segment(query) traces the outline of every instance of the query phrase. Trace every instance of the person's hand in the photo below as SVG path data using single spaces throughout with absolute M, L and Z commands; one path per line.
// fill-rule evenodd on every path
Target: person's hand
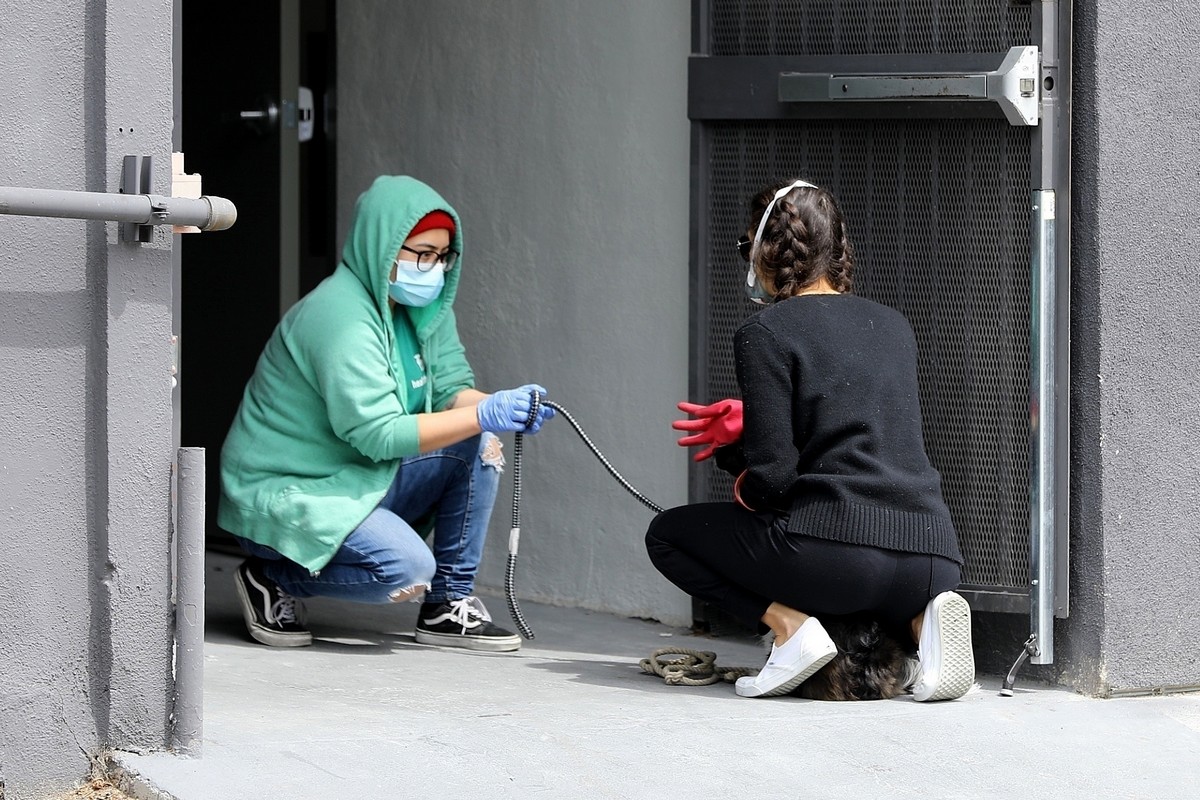
M 555 415 L 555 410 L 544 403 L 540 402 L 537 415 L 530 427 L 523 433 L 536 434 L 547 420 L 552 419 Z M 539 393 L 543 402 L 547 393 L 546 389 L 536 384 L 532 384 L 519 387 L 531 393 L 535 390 Z
M 538 412 L 530 425 L 526 428 L 532 406 L 532 392 L 537 391 L 542 397 L 546 395 L 546 389 L 536 384 L 529 384 L 514 389 L 498 391 L 483 398 L 476 406 L 477 416 L 482 431 L 494 433 L 511 432 L 536 433 L 546 421 L 554 416 L 554 410 L 544 404 L 539 406 Z
M 678 444 L 685 447 L 707 445 L 707 448 L 694 455 L 694 461 L 699 462 L 711 457 L 718 447 L 735 443 L 741 438 L 743 426 L 743 408 L 742 401 L 734 399 L 725 399 L 707 406 L 703 406 L 687 402 L 679 402 L 677 408 L 697 418 L 672 422 L 673 429 L 692 433 L 678 440 Z

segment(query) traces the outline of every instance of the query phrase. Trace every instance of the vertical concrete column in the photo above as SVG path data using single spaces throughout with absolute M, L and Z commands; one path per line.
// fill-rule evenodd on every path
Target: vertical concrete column
M 1187 65 L 1196 63 L 1200 39 L 1200 7 L 1181 3 L 1133 15 L 1117 0 L 1075 4 L 1074 43 L 1072 306 L 1072 448 L 1071 617 L 1059 622 L 1065 636 L 1062 680 L 1092 694 L 1121 694 L 1200 686 L 1200 628 L 1193 622 L 1200 613 L 1200 587 L 1190 566 L 1200 561 L 1200 528 L 1194 511 L 1200 499 L 1200 422 L 1195 410 L 1200 361 L 1200 328 L 1194 323 L 1200 299 L 1200 234 L 1194 222 L 1200 191 L 1194 176 L 1200 167 L 1200 138 L 1195 121 L 1195 89 Z M 1153 125 L 1130 123 L 1151 118 Z
M 205 595 L 204 576 L 205 520 L 205 448 L 185 447 L 178 450 L 177 492 L 175 637 L 175 693 L 173 743 L 178 750 L 189 755 L 200 756 L 203 728 L 203 652 L 205 621 L 204 612 Z
M 107 710 L 99 715 L 101 740 L 111 746 L 156 748 L 166 746 L 172 694 L 172 634 L 170 548 L 170 479 L 173 458 L 171 376 L 172 359 L 172 233 L 156 229 L 152 242 L 141 244 L 119 243 L 116 225 L 108 225 L 96 289 L 103 292 L 100 371 L 96 378 L 104 406 L 97 416 L 102 438 L 103 482 L 95 488 L 104 494 L 102 518 L 92 522 L 101 532 L 94 544 L 97 620 L 107 623 L 107 630 L 93 625 L 94 651 L 102 657 L 94 662 L 93 686 L 107 685 Z M 104 117 L 104 190 L 117 191 L 124 155 L 151 155 L 154 160 L 152 188 L 169 193 L 173 114 L 172 57 L 172 0 L 108 0 L 104 7 Z

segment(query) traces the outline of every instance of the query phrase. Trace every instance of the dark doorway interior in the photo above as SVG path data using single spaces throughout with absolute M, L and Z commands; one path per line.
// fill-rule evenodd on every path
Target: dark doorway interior
M 299 294 L 303 296 L 329 275 L 341 256 L 336 237 L 336 159 L 335 155 L 336 65 L 335 14 L 333 0 L 301 0 L 300 83 L 311 90 L 314 100 L 312 140 L 301 145 L 299 159 L 300 181 L 300 255 Z
M 313 139 L 300 145 L 298 159 L 281 167 L 281 137 L 297 137 L 295 96 L 281 97 L 281 24 L 279 3 L 182 3 L 182 143 L 187 171 L 202 175 L 204 192 L 230 198 L 238 208 L 238 223 L 225 233 L 182 236 L 180 344 L 181 444 L 207 449 L 207 537 L 209 547 L 234 547 L 231 537 L 216 527 L 220 448 L 261 350 L 281 315 L 281 269 L 296 271 L 302 295 L 329 273 L 337 259 L 334 244 L 334 141 L 332 132 L 335 49 L 333 0 L 305 0 L 300 3 L 299 42 L 287 43 L 300 52 L 300 82 L 314 94 Z M 299 201 L 298 242 L 299 263 L 281 265 L 281 174 L 284 169 L 298 170 Z

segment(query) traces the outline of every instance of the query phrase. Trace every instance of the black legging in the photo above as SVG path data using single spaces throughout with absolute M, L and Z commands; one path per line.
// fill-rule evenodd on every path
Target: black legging
M 962 576 L 958 564 L 944 557 L 901 552 L 795 534 L 784 530 L 785 521 L 773 514 L 751 512 L 734 503 L 706 503 L 678 507 L 662 512 L 652 522 L 645 537 L 649 556 L 659 571 L 677 586 L 695 597 L 712 602 L 752 628 L 759 628 L 762 615 L 773 600 L 813 616 L 874 613 L 892 627 L 907 626 L 934 595 L 957 588 Z

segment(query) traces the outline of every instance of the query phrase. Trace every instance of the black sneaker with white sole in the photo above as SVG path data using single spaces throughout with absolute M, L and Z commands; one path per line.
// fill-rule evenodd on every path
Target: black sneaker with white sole
M 519 649 L 521 641 L 519 636 L 501 628 L 492 623 L 488 614 L 476 598 L 468 597 L 439 603 L 425 603 L 421 606 L 415 632 L 415 638 L 418 643 L 493 652 L 505 652 Z
M 312 635 L 300 622 L 299 617 L 302 607 L 297 598 L 283 591 L 278 585 L 263 574 L 260 561 L 249 559 L 239 566 L 235 572 L 235 585 L 249 634 L 253 639 L 267 645 L 279 647 L 292 647 L 312 645 Z

